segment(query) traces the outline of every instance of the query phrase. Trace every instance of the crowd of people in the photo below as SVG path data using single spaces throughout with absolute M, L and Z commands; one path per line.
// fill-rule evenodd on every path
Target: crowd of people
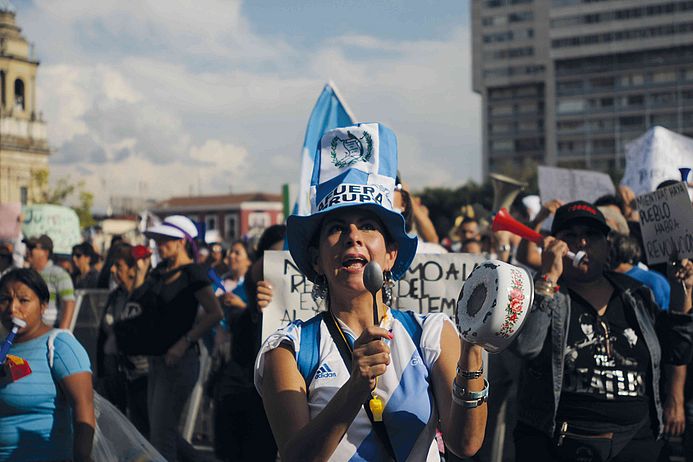
M 204 384 L 204 407 L 209 416 L 196 439 L 210 443 L 218 461 L 394 460 L 489 460 L 503 440 L 504 461 L 666 461 L 672 455 L 671 437 L 683 437 L 685 460 L 693 460 L 693 321 L 692 315 L 693 262 L 685 259 L 647 266 L 633 193 L 626 186 L 593 202 L 548 200 L 540 207 L 520 195 L 510 210 L 515 218 L 546 236 L 539 244 L 491 228 L 489 214 L 469 205 L 461 209 L 451 230 L 437 231 L 424 204 L 398 176 L 395 134 L 379 123 L 329 130 L 317 150 L 324 163 L 312 177 L 311 215 L 289 217 L 286 224 L 268 227 L 256 243 L 244 241 L 204 243 L 194 221 L 182 215 L 169 216 L 143 233 L 144 246 L 116 239 L 102 256 L 88 241 L 74 246 L 70 256 L 54 255 L 50 236 L 29 236 L 21 242 L 0 242 L 0 317 L 5 331 L 19 330 L 9 353 L 29 361 L 33 373 L 14 382 L 5 372 L 0 387 L 0 461 L 90 461 L 96 423 L 93 402 L 94 390 L 115 405 L 167 461 L 207 459 L 180 434 L 181 416 L 198 380 Z M 405 273 L 415 255 L 451 252 L 474 254 L 522 266 L 534 275 L 534 303 L 520 332 L 508 350 L 482 361 L 482 346 L 464 342 L 448 315 L 396 311 L 391 286 Z M 274 294 L 262 271 L 265 251 L 286 249 L 313 287 L 312 297 L 326 310 L 313 318 L 293 322 L 262 341 L 263 312 Z M 95 363 L 70 332 L 75 326 L 75 289 L 108 289 L 100 320 Z M 334 141 L 356 136 L 378 144 L 369 162 L 334 162 Z M 364 283 L 365 266 L 375 261 L 382 270 L 383 286 L 373 293 Z M 211 367 L 200 369 L 203 349 L 211 359 Z M 24 263 L 18 263 L 16 245 L 25 246 Z M 574 265 L 569 252 L 586 254 Z

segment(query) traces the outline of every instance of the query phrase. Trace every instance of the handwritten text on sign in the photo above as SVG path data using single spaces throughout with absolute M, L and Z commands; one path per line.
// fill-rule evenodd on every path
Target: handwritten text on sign
M 400 281 L 396 281 L 393 290 L 394 308 L 422 313 L 443 312 L 454 318 L 454 309 L 463 284 L 475 267 L 485 259 L 480 256 L 456 253 L 448 254 L 417 255 L 406 274 Z M 271 304 L 265 309 L 263 319 L 263 339 L 276 330 L 297 319 L 308 320 L 321 310 L 312 299 L 311 294 L 313 285 L 297 268 L 287 251 L 271 251 L 264 254 L 264 278 L 273 286 L 273 298 Z
M 648 264 L 664 263 L 670 261 L 674 256 L 679 259 L 693 257 L 693 211 L 686 186 L 683 182 L 636 197 L 640 216 L 640 223 Z
M 22 231 L 25 237 L 37 237 L 43 234 L 49 235 L 53 242 L 53 252 L 59 254 L 70 254 L 73 246 L 82 241 L 80 230 L 79 220 L 75 212 L 71 208 L 56 205 L 44 204 L 35 204 L 27 206 L 23 209 L 24 220 L 22 226 Z

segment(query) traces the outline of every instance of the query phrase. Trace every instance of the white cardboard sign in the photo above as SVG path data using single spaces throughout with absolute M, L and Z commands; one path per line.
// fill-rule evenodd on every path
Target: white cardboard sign
M 615 194 L 615 189 L 612 181 L 608 174 L 594 171 L 538 166 L 538 183 L 542 204 L 555 198 L 566 203 L 578 200 L 593 202 L 601 196 L 609 194 Z
M 444 312 L 453 319 L 455 306 L 464 282 L 475 267 L 487 259 L 481 256 L 457 253 L 448 254 L 421 254 L 416 256 L 409 269 L 400 281 L 395 282 L 393 308 L 423 313 Z M 311 297 L 312 284 L 297 268 L 288 251 L 269 251 L 264 254 L 264 279 L 271 284 L 273 289 L 273 299 L 264 311 L 262 333 L 263 340 L 276 330 L 297 319 L 308 320 L 320 311 Z
M 686 185 L 682 182 L 671 186 L 636 197 L 640 216 L 640 225 L 648 264 L 666 263 L 675 257 L 679 259 L 693 257 L 693 207 L 690 201 Z

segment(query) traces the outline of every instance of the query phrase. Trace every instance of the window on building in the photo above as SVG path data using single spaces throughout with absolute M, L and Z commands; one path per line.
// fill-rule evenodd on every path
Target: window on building
M 567 94 L 579 92 L 583 90 L 583 80 L 571 80 L 569 81 L 559 81 L 557 84 L 557 90 L 558 94 Z
M 16 79 L 14 85 L 14 91 L 15 107 L 23 111 L 25 110 L 25 89 L 24 82 L 20 79 Z
M 543 149 L 543 140 L 540 138 L 527 138 L 523 139 L 517 139 L 515 142 L 515 148 L 516 152 L 520 152 L 537 151 Z
M 614 87 L 615 79 L 612 77 L 599 77 L 597 78 L 593 78 L 589 80 L 590 87 L 595 90 L 610 90 Z
M 649 100 L 651 105 L 668 105 L 674 103 L 676 99 L 674 92 L 661 92 L 659 93 L 654 93 L 649 96 Z
M 597 139 L 592 141 L 593 150 L 595 153 L 602 154 L 611 153 L 615 151 L 615 140 L 612 138 L 605 139 Z
M 682 76 L 684 80 L 689 81 L 693 81 L 693 69 L 691 68 L 686 68 L 682 70 Z
M 0 71 L 0 103 L 4 109 L 6 102 L 6 75 L 4 71 Z
M 676 81 L 676 71 L 662 71 L 660 72 L 656 72 L 652 73 L 651 78 L 652 83 L 665 83 L 672 82 Z
M 638 107 L 643 105 L 644 103 L 644 96 L 642 95 L 628 95 L 626 99 L 626 105 L 629 107 Z
M 206 229 L 209 230 L 213 230 L 217 229 L 217 219 L 215 215 L 206 215 L 205 218 Z
M 491 150 L 495 152 L 502 151 L 510 151 L 514 148 L 514 144 L 512 140 L 493 140 L 495 141 L 491 141 L 490 146 L 491 144 Z
M 490 113 L 492 116 L 511 115 L 513 114 L 513 107 L 514 106 L 505 104 L 503 105 L 495 105 L 490 107 Z
M 628 116 L 624 117 L 620 117 L 619 122 L 620 126 L 625 129 L 644 129 L 645 123 L 644 116 Z
M 579 131 L 584 129 L 584 120 L 562 120 L 557 123 L 557 129 L 560 131 Z
M 509 98 L 513 96 L 512 88 L 493 88 L 488 90 L 489 99 L 494 100 Z
M 24 186 L 20 186 L 20 201 L 23 207 L 24 206 L 28 205 L 28 187 Z
M 250 230 L 263 230 L 271 225 L 271 218 L 269 213 L 265 212 L 253 212 L 249 214 L 248 219 L 248 223 Z
M 560 114 L 573 113 L 577 112 L 581 112 L 585 110 L 585 99 L 566 99 L 558 102 L 557 111 Z
M 663 114 L 654 114 L 650 116 L 650 126 L 658 125 L 674 130 L 678 130 L 678 119 L 677 114 L 673 113 Z
M 226 240 L 231 241 L 238 239 L 240 234 L 239 229 L 239 225 L 236 214 L 227 214 L 225 217 L 225 231 L 226 237 L 225 235 Z
M 511 123 L 505 122 L 495 122 L 491 124 L 489 124 L 489 131 L 494 134 L 511 132 L 513 130 L 513 126 Z
M 568 141 L 558 141 L 558 155 L 567 155 L 580 154 L 584 153 L 585 149 L 585 145 L 583 141 L 572 140 Z
M 644 84 L 644 75 L 640 73 L 636 73 L 634 74 L 630 74 L 622 76 L 619 80 L 619 85 L 622 87 L 628 87 L 639 86 Z
M 612 130 L 614 126 L 614 121 L 611 117 L 607 119 L 596 119 L 588 121 L 587 125 L 590 131 L 597 131 Z

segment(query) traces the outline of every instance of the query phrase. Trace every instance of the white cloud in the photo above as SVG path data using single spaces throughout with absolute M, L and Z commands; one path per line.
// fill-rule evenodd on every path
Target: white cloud
M 18 17 L 45 62 L 39 69 L 39 105 L 47 118 L 50 143 L 58 149 L 52 161 L 54 177 L 71 172 L 92 172 L 82 176 L 96 196 L 96 204 L 103 209 L 110 195 L 142 194 L 158 198 L 201 190 L 205 193 L 251 190 L 278 192 L 280 183 L 297 181 L 301 147 L 306 121 L 325 81 L 334 80 L 361 121 L 381 121 L 395 130 L 399 139 L 401 172 L 415 190 L 428 185 L 457 185 L 480 174 L 480 107 L 478 97 L 471 92 L 470 41 L 468 30 L 461 26 L 440 40 L 390 41 L 364 35 L 334 37 L 308 50 L 291 48 L 284 40 L 259 36 L 243 16 L 239 0 L 160 1 L 126 2 L 114 0 L 41 0 L 25 16 L 20 9 Z

